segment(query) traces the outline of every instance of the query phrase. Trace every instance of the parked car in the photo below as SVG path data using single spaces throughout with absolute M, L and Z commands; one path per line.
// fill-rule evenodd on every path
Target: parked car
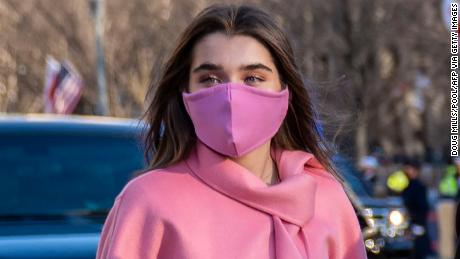
M 0 258 L 94 258 L 96 251 L 100 232 L 108 211 L 112 206 L 115 197 L 131 177 L 131 173 L 145 167 L 142 148 L 138 139 L 141 128 L 137 120 L 72 116 L 19 115 L 15 116 L 0 116 L 0 195 L 4 197 L 0 210 Z
M 376 257 L 391 258 L 408 257 L 413 249 L 413 234 L 410 227 L 410 218 L 401 198 L 397 197 L 379 198 L 373 197 L 362 177 L 360 172 L 354 166 L 350 160 L 340 155 L 333 156 L 333 161 L 345 181 L 345 189 L 357 213 L 360 223 L 366 248 L 367 249 L 369 258 Z

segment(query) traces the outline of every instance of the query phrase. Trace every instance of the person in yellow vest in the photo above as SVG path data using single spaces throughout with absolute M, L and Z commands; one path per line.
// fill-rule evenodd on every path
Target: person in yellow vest
M 460 226 L 457 201 L 459 196 L 458 174 L 460 166 L 460 159 L 457 157 L 449 157 L 449 160 L 445 168 L 441 179 L 438 185 L 439 198 L 437 202 L 438 231 L 439 235 L 438 241 L 439 245 L 439 251 L 440 258 L 452 258 L 455 250 L 455 245 L 458 241 L 459 228 Z M 455 224 L 455 228 L 451 227 Z
M 438 188 L 439 188 L 439 192 L 440 198 L 448 198 L 457 199 L 459 194 L 458 187 L 458 178 L 459 180 L 458 173 L 458 168 L 460 165 L 460 158 L 456 157 L 452 159 L 453 161 L 446 166 L 443 176 L 440 181 Z
M 397 170 L 389 175 L 389 176 L 386 183 L 388 188 L 392 193 L 393 194 L 399 195 L 404 189 L 406 189 L 409 184 L 409 179 L 403 170 Z

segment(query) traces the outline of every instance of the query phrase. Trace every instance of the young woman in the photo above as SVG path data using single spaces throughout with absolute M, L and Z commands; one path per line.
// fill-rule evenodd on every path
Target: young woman
M 182 34 L 157 83 L 153 83 L 149 92 L 154 94 L 146 114 L 150 126 L 146 139 L 147 150 L 152 156 L 150 170 L 131 180 L 117 197 L 104 225 L 96 258 L 134 258 L 261 259 L 267 258 L 290 259 L 308 258 L 313 259 L 356 259 L 367 258 L 357 217 L 330 162 L 319 133 L 309 95 L 304 86 L 289 42 L 272 17 L 256 8 L 247 6 L 214 5 L 200 12 Z

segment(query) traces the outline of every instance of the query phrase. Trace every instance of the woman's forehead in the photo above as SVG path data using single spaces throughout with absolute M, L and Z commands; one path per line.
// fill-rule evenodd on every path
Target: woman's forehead
M 261 63 L 273 69 L 275 69 L 272 56 L 267 48 L 256 39 L 250 36 L 242 35 L 233 35 L 229 36 L 223 33 L 218 32 L 207 35 L 197 42 L 193 48 L 192 61 L 192 67 L 199 65 L 202 63 L 212 63 L 226 68 L 239 67 L 245 64 Z

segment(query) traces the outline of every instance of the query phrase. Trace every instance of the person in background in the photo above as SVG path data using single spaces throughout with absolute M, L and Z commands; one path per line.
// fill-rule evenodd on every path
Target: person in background
M 456 209 L 456 232 L 457 240 L 460 233 L 460 206 L 458 205 L 460 201 L 460 193 L 458 190 L 458 186 L 460 186 L 460 157 L 458 156 L 452 158 L 453 164 L 454 165 L 449 165 L 446 170 L 454 171 L 455 173 L 455 179 L 457 188 L 456 197 L 457 206 Z
M 386 182 L 388 190 L 388 194 L 391 196 L 399 196 L 404 189 L 406 189 L 409 183 L 409 180 L 407 176 L 404 172 L 403 170 L 397 170 L 395 171 L 389 175 Z
M 377 176 L 378 160 L 373 156 L 365 156 L 360 159 L 359 164 L 359 169 L 361 172 L 366 184 L 366 188 L 368 189 L 369 193 L 374 193 L 374 188 L 376 184 L 377 180 Z
M 453 158 L 451 157 L 445 169 L 442 177 L 439 184 L 439 193 L 441 198 L 448 199 L 454 199 L 458 200 L 459 194 L 458 190 L 459 182 L 459 177 L 458 173 L 460 166 L 460 159 L 457 157 Z
M 456 246 L 455 259 L 460 259 L 460 241 L 459 237 L 460 231 L 460 192 L 458 192 L 458 187 L 460 184 L 460 157 L 458 156 L 456 157 L 450 157 L 450 160 L 446 168 L 446 170 L 443 178 L 447 175 L 449 176 L 454 175 L 456 184 L 456 209 L 455 222 Z M 441 191 L 441 183 L 440 185 L 440 193 Z
M 440 258 L 453 258 L 454 255 L 456 242 L 459 225 L 459 220 L 456 216 L 458 207 L 457 203 L 459 191 L 458 190 L 458 162 L 459 164 L 458 158 L 452 157 L 449 156 L 444 172 L 438 186 L 439 197 L 436 205 L 437 209 L 438 227 L 438 245 L 439 243 L 438 251 Z
M 410 216 L 412 225 L 422 230 L 421 235 L 415 237 L 413 258 L 420 259 L 426 258 L 430 253 L 430 242 L 427 230 L 427 223 L 429 207 L 427 196 L 427 189 L 424 183 L 421 182 L 419 178 L 421 164 L 419 160 L 415 159 L 407 159 L 404 164 L 403 170 L 409 181 L 407 187 L 401 192 L 401 196 L 408 211 Z

